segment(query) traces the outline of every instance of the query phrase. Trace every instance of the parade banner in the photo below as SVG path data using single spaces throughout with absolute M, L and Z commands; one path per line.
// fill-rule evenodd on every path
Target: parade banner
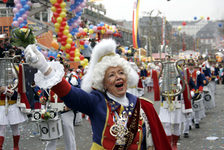
M 6 34 L 6 37 L 9 37 L 10 35 L 10 34 L 12 27 L 11 25 L 13 20 L 13 17 L 0 17 L 0 34 Z

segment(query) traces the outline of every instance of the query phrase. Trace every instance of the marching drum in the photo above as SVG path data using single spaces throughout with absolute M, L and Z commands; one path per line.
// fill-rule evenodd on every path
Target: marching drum
M 40 139 L 44 141 L 48 141 L 56 139 L 58 139 L 63 135 L 62 124 L 61 120 L 62 119 L 58 118 L 54 120 L 40 121 L 38 126 L 39 126 Z
M 192 108 L 194 112 L 197 111 L 198 111 L 202 110 L 204 106 L 203 105 L 203 98 L 201 94 L 200 93 L 197 95 L 192 97 Z
M 202 98 L 198 100 L 192 100 L 192 108 L 194 112 L 197 111 L 199 111 L 203 109 L 203 98 Z
M 215 106 L 214 101 L 214 100 L 211 94 L 211 90 L 210 90 L 209 86 L 204 86 L 203 89 L 204 97 L 203 95 L 204 99 L 204 104 L 206 109 L 210 109 L 215 107 L 214 104 Z

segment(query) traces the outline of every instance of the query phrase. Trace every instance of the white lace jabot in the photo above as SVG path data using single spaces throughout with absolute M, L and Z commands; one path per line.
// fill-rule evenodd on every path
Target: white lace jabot
M 123 97 L 119 98 L 121 97 L 117 97 L 113 95 L 108 92 L 106 92 L 107 96 L 116 102 L 126 107 L 127 106 L 129 105 L 129 101 L 126 96 L 126 93 Z

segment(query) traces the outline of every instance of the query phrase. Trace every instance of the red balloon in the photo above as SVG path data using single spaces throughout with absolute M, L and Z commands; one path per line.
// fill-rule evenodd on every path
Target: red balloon
M 99 26 L 98 25 L 97 30 L 101 30 L 102 28 L 103 27 Z
M 51 20 L 53 22 L 51 23 L 56 23 L 56 20 L 53 16 Z
M 58 3 L 60 3 L 64 0 L 57 0 Z
M 70 53 L 70 49 L 66 49 L 65 53 L 66 52 L 68 55 Z
M 53 5 L 57 8 L 60 8 L 60 3 L 56 2 L 58 3 L 56 3 Z
M 80 55 L 80 60 L 83 60 L 84 58 L 84 56 L 82 55 Z
M 59 29 L 60 32 L 63 32 L 64 30 L 64 26 L 60 26 Z
M 73 41 L 71 44 L 71 46 L 75 46 L 75 42 Z
M 186 24 L 185 20 L 183 23 L 182 21 L 182 25 L 185 26 Z
M 75 46 L 71 46 L 70 50 L 73 51 L 75 51 L 76 47 Z
M 66 21 L 62 21 L 61 23 L 61 27 L 62 25 L 63 27 L 66 25 Z
M 65 46 L 66 45 L 66 41 L 61 41 L 61 45 Z
M 67 21 L 67 20 L 66 16 L 64 19 L 63 17 L 63 21 Z
M 69 53 L 70 57 L 74 57 L 75 55 L 74 51 L 70 51 Z
M 80 41 L 80 45 L 84 45 L 84 41 Z
M 74 61 L 74 57 L 70 57 L 69 59 L 70 61 Z
M 65 35 L 62 36 L 62 41 L 65 41 L 66 43 L 67 37 L 66 35 Z
M 8 0 L 3 0 L 4 3 L 7 3 Z
M 59 42 L 63 41 L 62 40 L 62 38 L 58 37 L 57 40 Z
M 53 13 L 54 18 L 60 17 L 58 16 L 60 15 L 56 12 Z
M 58 37 L 62 38 L 63 34 L 63 32 L 58 32 Z
M 56 11 L 59 15 L 60 14 L 62 9 L 61 8 L 57 8 Z
M 207 20 L 210 20 L 210 17 L 207 17 Z

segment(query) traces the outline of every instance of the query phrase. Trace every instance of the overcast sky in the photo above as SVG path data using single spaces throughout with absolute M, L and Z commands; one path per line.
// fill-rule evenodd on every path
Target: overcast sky
M 154 10 L 153 16 L 154 15 L 156 15 L 158 10 L 161 11 L 164 16 L 166 16 L 167 20 L 170 21 L 176 20 L 189 21 L 194 20 L 194 17 L 200 18 L 202 16 L 205 18 L 209 17 L 212 19 L 210 20 L 224 19 L 224 0 L 169 0 L 171 1 L 163 0 L 140 0 L 140 10 L 139 15 L 142 16 L 144 11 L 149 11 Z M 104 4 L 104 5 L 107 10 L 107 12 L 106 16 L 116 19 L 121 19 L 132 20 L 132 14 L 134 2 L 137 0 L 103 0 L 101 1 L 96 3 L 100 3 Z

